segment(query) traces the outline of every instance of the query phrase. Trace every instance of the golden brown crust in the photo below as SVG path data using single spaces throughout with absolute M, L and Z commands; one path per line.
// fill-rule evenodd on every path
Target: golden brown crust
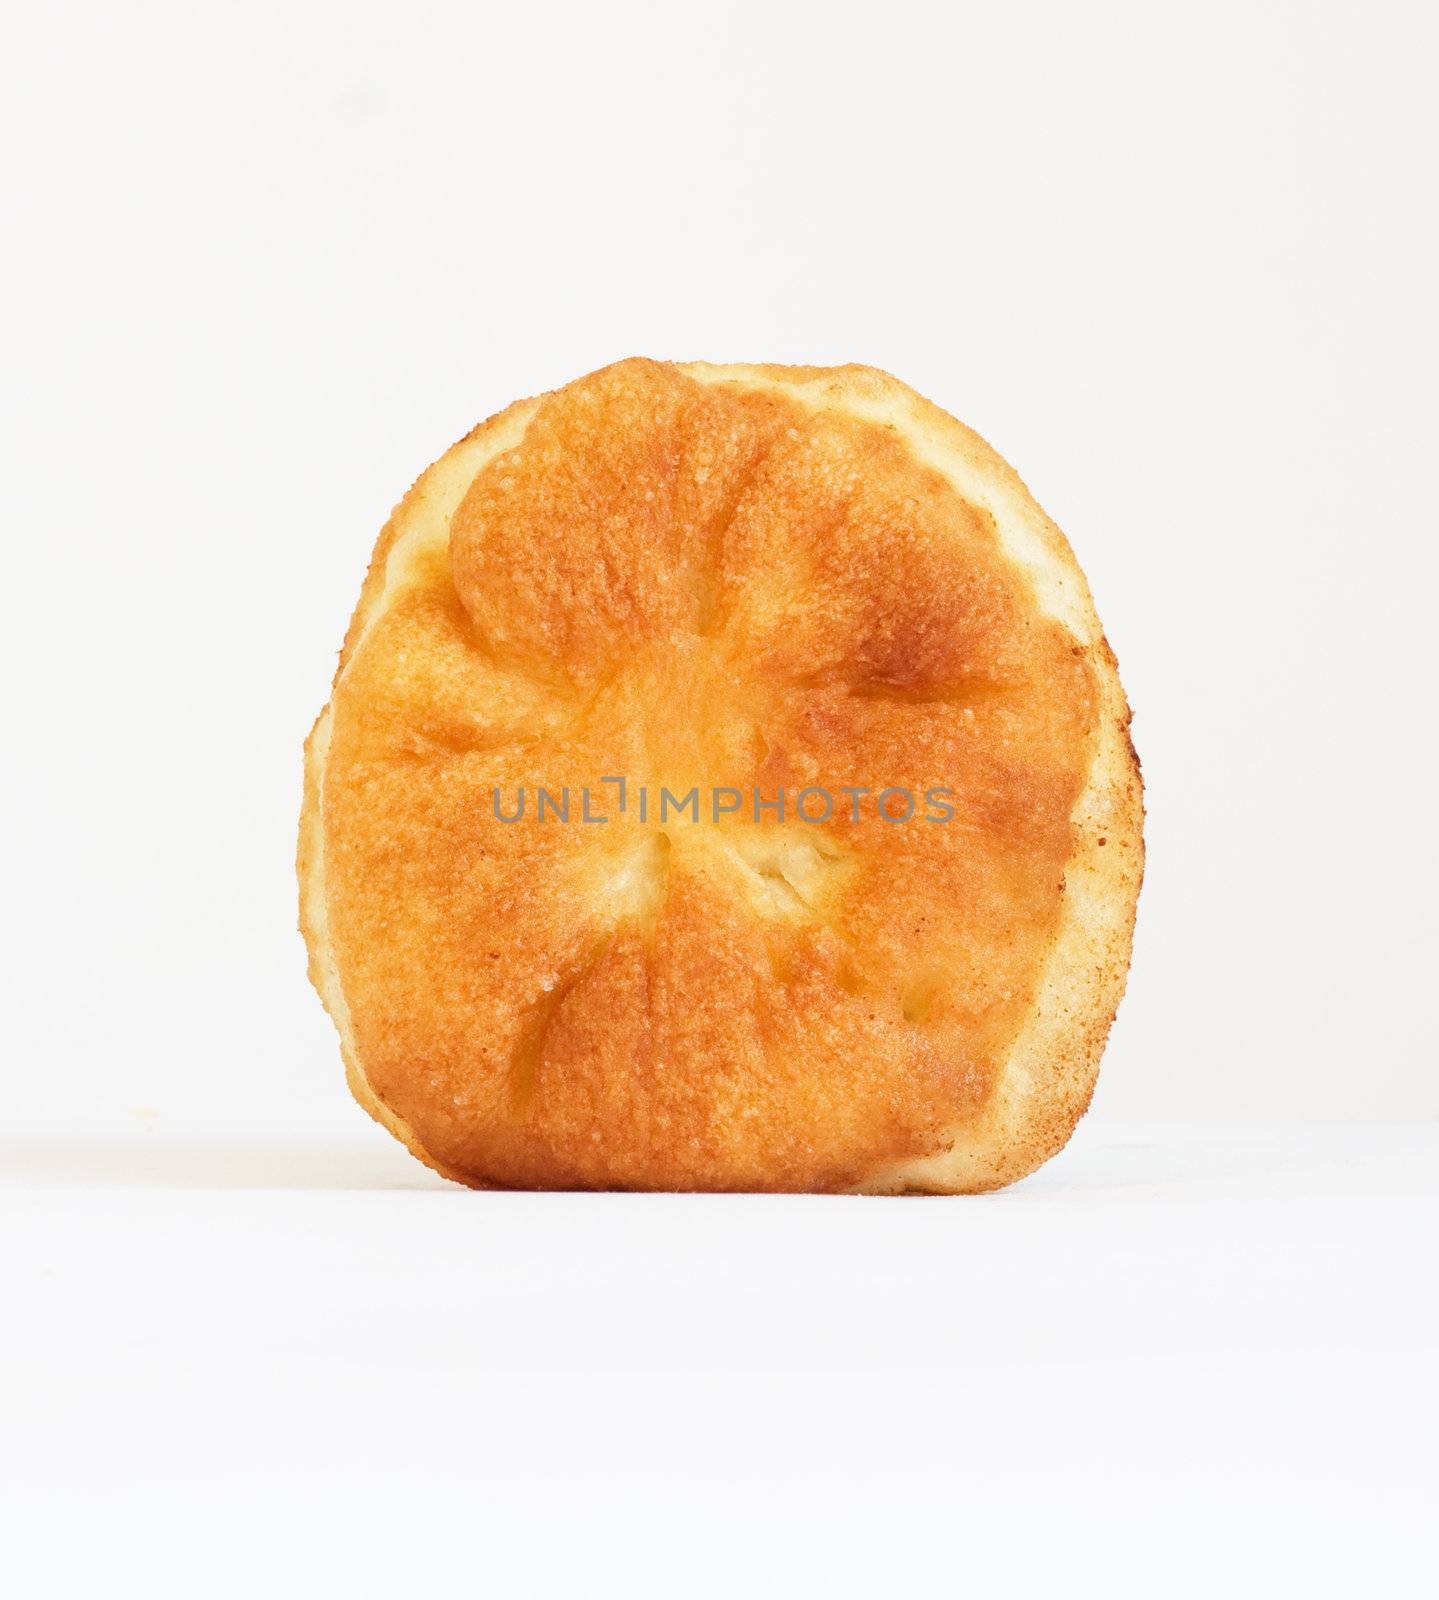
M 1060 1148 L 1087 1104 L 1125 976 L 1142 863 L 1141 791 L 1118 674 L 1070 548 L 1011 471 L 977 436 L 885 374 L 866 368 L 688 367 L 630 361 L 491 418 L 421 476 L 382 534 L 346 642 L 331 704 L 309 740 L 299 867 L 312 978 L 335 1019 L 355 1096 L 429 1165 L 472 1185 L 974 1191 L 1013 1181 Z M 614 796 L 601 780 L 620 773 L 656 794 L 897 788 L 951 792 L 951 820 L 893 824 L 867 798 L 821 825 L 766 813 L 639 820 L 632 809 L 602 825 L 498 821 L 491 798 L 536 786 Z

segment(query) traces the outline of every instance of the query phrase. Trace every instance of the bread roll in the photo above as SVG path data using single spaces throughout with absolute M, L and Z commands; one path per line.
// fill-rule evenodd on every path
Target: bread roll
M 428 1165 L 472 1187 L 909 1192 L 987 1191 L 1023 1176 L 1061 1148 L 1087 1105 L 1126 975 L 1142 861 L 1142 791 L 1117 669 L 1072 550 L 1011 470 L 980 438 L 892 377 L 870 368 L 678 365 L 631 359 L 509 408 L 477 428 L 422 475 L 381 533 L 325 709 L 308 741 L 298 873 L 311 976 L 334 1021 L 355 1098 Z

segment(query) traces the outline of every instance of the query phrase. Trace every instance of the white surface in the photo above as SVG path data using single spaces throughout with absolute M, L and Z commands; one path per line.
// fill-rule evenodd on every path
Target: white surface
M 1001 1195 L 973 1201 L 469 1194 L 427 1176 L 382 1137 L 288 1143 L 272 1129 L 250 1128 L 224 1148 L 154 1123 L 92 1130 L 83 1148 L 34 1130 L 3 1148 L 7 1312 L 0 1333 L 0 1484 L 9 1513 L 4 1562 L 25 1595 L 417 1594 L 433 1588 L 510 1595 L 868 1595 L 914 1591 L 1108 1595 L 1433 1593 L 1436 1565 L 1439 1129 L 1083 1130 L 1069 1151 L 1033 1180 Z

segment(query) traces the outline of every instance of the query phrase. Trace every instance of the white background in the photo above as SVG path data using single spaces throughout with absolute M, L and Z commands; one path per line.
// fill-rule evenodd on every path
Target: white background
M 1414 1556 L 1435 1426 L 1435 755 L 1436 11 L 1411 5 L 558 4 L 496 8 L 471 4 L 16 6 L 0 59 L 0 513 L 6 585 L 6 1047 L 0 1073 L 12 1290 L 0 1457 L 26 1531 L 19 1592 L 230 1592 L 345 1578 L 356 1594 L 432 1579 L 524 1595 L 669 1576 L 668 1592 L 835 1592 L 1087 1570 L 1169 1592 L 1266 1570 L 1324 1580 Z M 883 365 L 977 428 L 1012 460 L 1076 547 L 1123 670 L 1148 785 L 1150 862 L 1132 978 L 1091 1115 L 1068 1153 L 1024 1190 L 965 1208 L 470 1197 L 436 1189 L 348 1101 L 331 1028 L 305 982 L 291 871 L 303 735 L 320 706 L 375 532 L 418 470 L 478 420 L 516 398 L 628 354 Z

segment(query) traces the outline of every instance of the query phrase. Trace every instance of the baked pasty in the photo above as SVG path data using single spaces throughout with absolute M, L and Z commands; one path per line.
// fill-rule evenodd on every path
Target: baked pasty
M 326 707 L 308 741 L 298 873 L 311 976 L 337 1026 L 352 1091 L 363 1106 L 436 1171 L 473 1186 L 900 1192 L 986 1191 L 1025 1175 L 1062 1147 L 1087 1104 L 1126 975 L 1142 861 L 1142 792 L 1117 670 L 1072 551 L 1008 466 L 973 433 L 882 371 L 626 361 L 509 408 L 477 428 L 421 476 L 381 533 Z

